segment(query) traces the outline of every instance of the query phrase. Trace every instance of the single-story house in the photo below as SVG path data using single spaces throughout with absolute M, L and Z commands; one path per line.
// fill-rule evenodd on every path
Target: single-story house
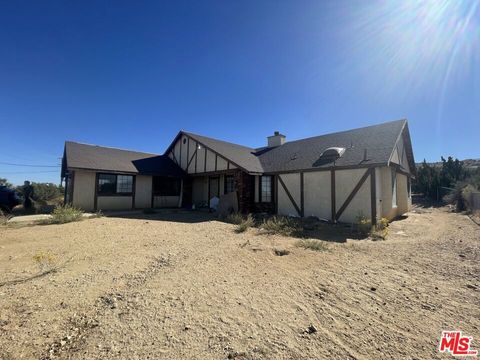
M 415 165 L 407 120 L 399 120 L 361 128 L 286 142 L 286 136 L 276 132 L 267 138 L 267 145 L 259 148 L 252 148 L 183 131 L 179 132 L 163 155 L 145 153 L 66 141 L 60 175 L 65 181 L 65 202 L 88 211 L 153 208 L 162 207 L 207 207 L 211 198 L 236 191 L 240 212 L 265 212 L 302 217 L 313 216 L 335 222 L 353 222 L 360 214 L 374 221 L 382 217 L 391 219 L 408 211 L 411 206 L 411 179 L 415 174 Z

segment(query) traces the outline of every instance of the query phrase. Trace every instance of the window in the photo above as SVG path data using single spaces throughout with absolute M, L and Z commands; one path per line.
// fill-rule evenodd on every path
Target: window
M 180 196 L 181 181 L 180 179 L 167 177 L 155 176 L 153 179 L 153 194 L 157 196 Z
M 260 202 L 272 202 L 272 176 L 261 176 L 260 179 Z
M 119 194 L 123 195 L 128 194 L 132 194 L 133 190 L 133 176 L 131 175 L 102 174 L 98 174 L 98 195 L 112 195 Z
M 225 176 L 224 187 L 224 193 L 227 194 L 236 191 L 236 184 L 235 179 L 233 175 L 227 175 Z
M 392 181 L 391 179 L 392 187 L 392 207 L 397 207 L 397 181 L 395 168 L 394 170 L 393 168 L 391 173 L 392 175 Z

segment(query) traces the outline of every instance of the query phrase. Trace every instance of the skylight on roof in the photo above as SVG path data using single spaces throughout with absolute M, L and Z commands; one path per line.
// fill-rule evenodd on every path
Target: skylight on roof
M 320 158 L 338 158 L 342 156 L 346 150 L 344 147 L 330 147 L 326 149 L 325 149 L 320 156 L 322 157 Z

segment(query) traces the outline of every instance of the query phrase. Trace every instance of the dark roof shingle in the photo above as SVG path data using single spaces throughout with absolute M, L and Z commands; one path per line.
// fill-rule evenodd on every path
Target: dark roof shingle
M 137 174 L 154 175 L 175 176 L 180 177 L 185 175 L 183 171 L 167 156 L 113 148 L 67 141 L 65 144 L 65 151 L 66 167 L 71 168 L 88 169 L 106 171 L 121 172 Z

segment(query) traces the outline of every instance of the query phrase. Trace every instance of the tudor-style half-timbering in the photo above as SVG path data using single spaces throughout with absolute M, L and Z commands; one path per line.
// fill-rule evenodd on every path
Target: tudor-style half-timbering
M 213 173 L 237 169 L 237 165 L 218 152 L 214 151 L 201 142 L 181 132 L 180 132 L 171 146 L 168 151 L 168 156 L 180 167 L 189 174 L 198 174 Z

